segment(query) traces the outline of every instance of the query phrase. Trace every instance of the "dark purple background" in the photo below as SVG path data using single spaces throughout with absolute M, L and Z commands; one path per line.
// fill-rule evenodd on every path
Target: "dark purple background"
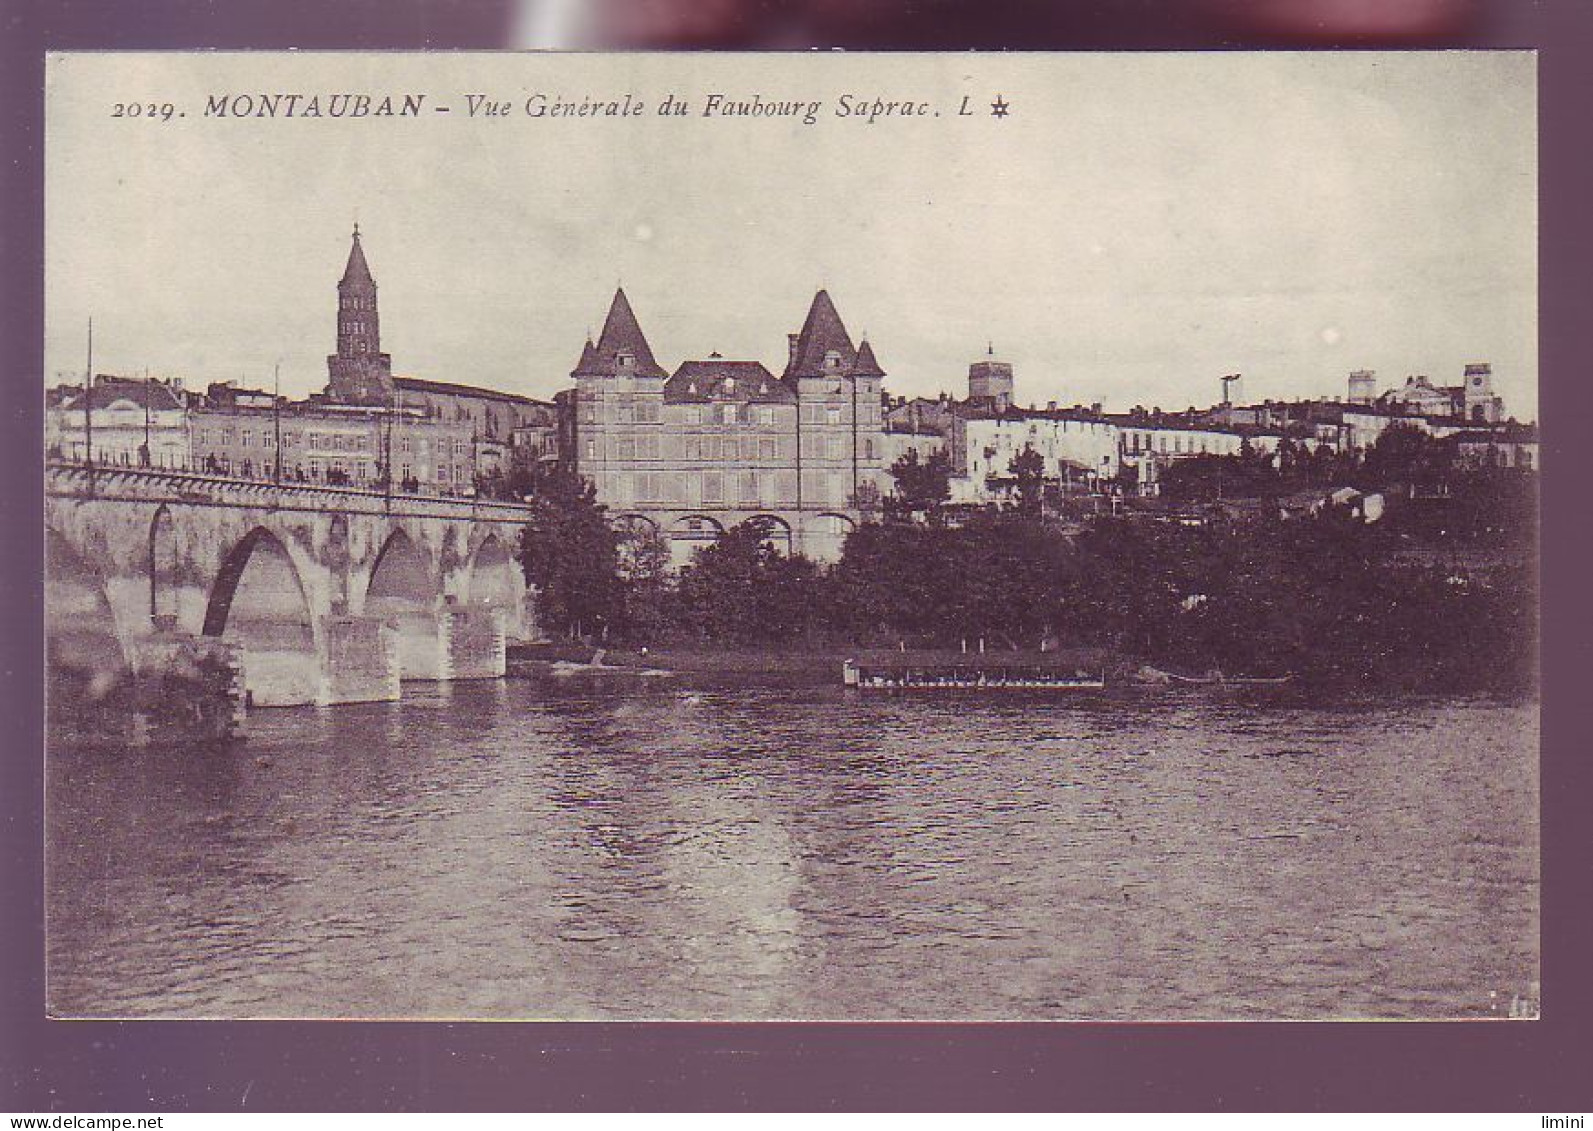
M 1411 26 L 1368 34 L 1309 10 L 1334 0 L 1089 0 L 1082 2 L 923 0 L 709 0 L 716 17 L 673 35 L 669 21 L 615 29 L 614 46 L 789 46 L 793 29 L 847 48 L 1198 49 L 1361 46 L 1532 47 L 1541 50 L 1543 539 L 1543 1020 L 1533 1023 L 1154 1025 L 464 1025 L 331 1023 L 50 1023 L 43 1020 L 41 499 L 42 247 L 42 50 L 49 48 L 486 48 L 504 45 L 511 23 L 505 3 L 432 0 L 238 2 L 234 0 L 63 0 L 50 4 L 1 1 L 0 116 L 5 125 L 0 343 L 11 393 L 0 419 L 0 559 L 4 560 L 3 685 L 7 718 L 0 784 L 0 1111 L 685 1109 L 1490 1110 L 1567 1113 L 1593 1108 L 1593 847 L 1589 837 L 1593 773 L 1593 637 L 1588 620 L 1589 434 L 1593 378 L 1588 352 L 1593 254 L 1593 7 L 1582 0 L 1424 0 Z

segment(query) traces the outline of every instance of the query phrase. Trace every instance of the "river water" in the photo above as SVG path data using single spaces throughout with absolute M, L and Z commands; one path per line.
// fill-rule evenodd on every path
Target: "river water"
M 174 1017 L 1104 1019 L 1487 1017 L 1533 1008 L 1538 956 L 1537 707 L 1433 699 L 1304 709 L 1168 695 L 1134 702 L 856 698 L 834 689 L 510 682 L 407 686 L 401 704 L 256 711 L 235 751 L 52 752 L 48 767 L 48 995 L 55 1015 Z

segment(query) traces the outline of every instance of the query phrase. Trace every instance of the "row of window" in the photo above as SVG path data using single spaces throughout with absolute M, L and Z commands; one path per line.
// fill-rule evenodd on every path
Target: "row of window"
M 730 437 L 689 435 L 685 437 L 684 457 L 685 461 L 773 461 L 787 457 L 776 437 L 764 436 Z M 851 437 L 845 435 L 810 435 L 803 436 L 803 458 L 815 460 L 840 461 L 852 459 Z M 609 458 L 619 462 L 660 459 L 661 443 L 659 436 L 616 438 L 609 450 Z M 873 461 L 878 457 L 875 437 L 862 437 L 856 450 L 863 461 Z M 584 457 L 591 462 L 599 459 L 599 441 L 595 438 L 587 438 Z
M 685 410 L 685 423 L 689 425 L 717 424 L 726 425 L 747 424 L 772 427 L 776 422 L 776 407 L 772 405 L 742 405 L 733 403 L 710 405 L 689 405 Z M 650 400 L 633 403 L 622 401 L 612 404 L 613 424 L 659 423 L 659 402 Z M 838 425 L 849 419 L 840 405 L 803 404 L 800 409 L 802 423 Z M 867 403 L 858 406 L 857 420 L 861 424 L 878 424 L 881 419 L 880 405 Z M 594 401 L 583 401 L 582 406 L 582 422 L 594 425 L 599 422 L 599 405 Z
M 322 451 L 344 451 L 359 452 L 371 450 L 378 445 L 369 433 L 333 433 L 308 431 L 302 434 L 292 430 L 284 430 L 281 435 L 283 447 L 298 446 L 301 441 L 306 448 Z M 230 427 L 215 429 L 197 429 L 194 437 L 199 447 L 231 446 L 236 438 L 239 445 L 246 448 L 257 446 L 268 449 L 275 448 L 276 439 L 274 430 L 241 429 L 236 432 Z M 433 442 L 427 437 L 413 437 L 402 433 L 393 439 L 396 450 L 405 454 L 416 451 L 423 456 L 433 450 Z M 463 458 L 471 454 L 471 441 L 462 438 L 438 439 L 435 444 L 436 454 Z
M 688 435 L 685 439 L 685 460 L 758 460 L 771 461 L 779 458 L 779 445 L 776 436 L 759 436 L 733 437 Z
M 1238 450 L 1238 444 L 1230 437 L 1216 437 L 1199 434 L 1175 435 L 1170 436 L 1165 432 L 1154 434 L 1130 432 L 1124 433 L 1126 450 L 1132 453 L 1147 452 L 1158 452 L 1168 454 L 1231 454 Z
M 642 472 L 614 478 L 612 492 L 618 505 L 699 505 L 786 506 L 795 504 L 796 480 L 792 472 L 744 471 L 740 472 Z M 830 474 L 816 479 L 804 476 L 809 495 L 804 501 L 822 505 L 846 506 L 849 493 L 849 477 L 843 474 Z

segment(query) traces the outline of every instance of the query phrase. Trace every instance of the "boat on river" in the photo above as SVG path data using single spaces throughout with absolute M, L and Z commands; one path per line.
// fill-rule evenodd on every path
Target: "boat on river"
M 1187 676 L 1169 672 L 1157 674 L 1166 675 L 1166 680 L 1156 681 L 1178 686 L 1245 687 L 1259 687 L 1280 686 L 1294 681 L 1294 675 L 1290 673 L 1274 677 L 1227 676 L 1219 671 L 1214 671 L 1201 676 Z
M 1024 692 L 1039 693 L 1100 691 L 1106 689 L 1105 675 L 1074 663 L 1060 662 L 1045 655 L 962 654 L 934 657 L 889 654 L 873 659 L 847 659 L 842 666 L 842 684 L 862 692 L 924 691 L 933 692 Z

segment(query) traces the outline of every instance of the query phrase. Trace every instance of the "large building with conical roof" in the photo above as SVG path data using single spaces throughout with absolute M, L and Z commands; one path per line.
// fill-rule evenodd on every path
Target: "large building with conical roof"
M 587 339 L 575 369 L 569 454 L 578 470 L 594 484 L 598 497 L 620 521 L 652 527 L 668 538 L 675 562 L 683 563 L 725 529 L 746 521 L 760 522 L 780 549 L 824 560 L 837 558 L 847 533 L 875 506 L 890 484 L 883 439 L 882 384 L 885 374 L 867 340 L 855 345 L 827 291 L 817 292 L 800 330 L 789 335 L 787 360 L 778 377 L 760 361 L 727 359 L 718 354 L 683 362 L 671 373 L 658 363 L 625 291 L 618 289 L 596 342 Z

